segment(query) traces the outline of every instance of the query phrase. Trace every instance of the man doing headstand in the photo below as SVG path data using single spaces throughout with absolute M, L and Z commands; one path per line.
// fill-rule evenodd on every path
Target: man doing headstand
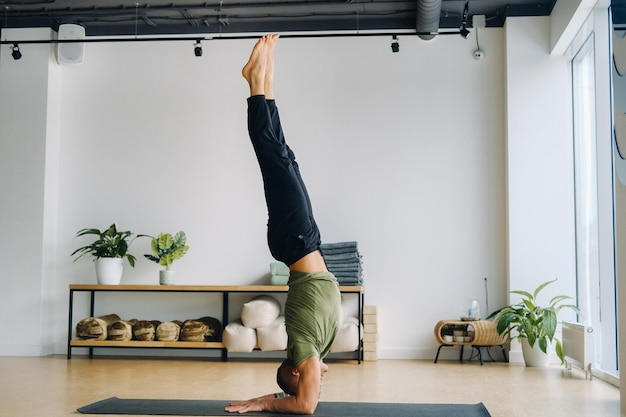
M 277 370 L 277 382 L 287 395 L 271 394 L 245 401 L 232 402 L 225 411 L 242 413 L 256 411 L 308 414 L 312 414 L 317 406 L 322 378 L 328 367 L 322 361 L 329 351 L 338 329 L 338 321 L 340 313 L 340 296 L 337 280 L 327 269 L 325 262 L 319 250 L 320 234 L 314 219 L 308 194 L 299 172 L 294 153 L 285 142 L 274 97 L 273 85 L 274 51 L 279 35 L 266 35 L 257 42 L 242 72 L 250 87 L 250 96 L 248 100 L 248 126 L 250 138 L 261 169 L 268 212 L 268 244 L 273 257 L 289 266 L 290 272 L 288 296 L 285 305 L 285 320 L 288 337 L 287 358 Z

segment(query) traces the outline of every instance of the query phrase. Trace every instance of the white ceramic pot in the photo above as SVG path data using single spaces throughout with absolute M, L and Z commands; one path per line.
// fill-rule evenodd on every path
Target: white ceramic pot
M 105 285 L 116 285 L 120 284 L 123 270 L 123 264 L 124 258 L 99 258 L 95 260 L 96 274 L 98 284 Z
M 550 357 L 549 353 L 551 349 L 550 343 L 547 348 L 548 353 L 544 353 L 540 348 L 537 341 L 532 349 L 526 338 L 521 339 L 522 349 L 524 359 L 526 366 L 531 367 L 543 367 L 548 366 L 550 361 Z
M 174 280 L 175 272 L 174 270 L 160 270 L 159 273 L 159 281 L 160 285 L 172 285 L 174 284 Z

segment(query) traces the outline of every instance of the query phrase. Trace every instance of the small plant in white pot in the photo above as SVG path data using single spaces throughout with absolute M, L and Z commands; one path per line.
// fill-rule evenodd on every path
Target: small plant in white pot
M 545 282 L 537 287 L 532 294 L 526 291 L 516 290 L 510 292 L 522 296 L 522 301 L 513 305 L 506 306 L 491 314 L 488 319 L 494 319 L 499 334 L 506 335 L 509 341 L 515 338 L 519 339 L 521 343 L 525 362 L 527 366 L 544 366 L 549 363 L 548 348 L 554 341 L 555 345 L 555 352 L 563 364 L 564 358 L 561 341 L 555 337 L 557 326 L 557 316 L 560 310 L 566 308 L 578 313 L 579 309 L 576 305 L 563 303 L 573 298 L 566 295 L 554 296 L 546 307 L 542 307 L 537 304 L 537 297 L 544 288 L 556 281 L 557 279 Z
M 118 231 L 116 225 L 112 224 L 109 228 L 103 231 L 94 228 L 82 229 L 77 232 L 76 237 L 80 237 L 88 235 L 93 235 L 97 236 L 96 240 L 89 244 L 79 248 L 74 251 L 71 256 L 78 255 L 74 262 L 87 254 L 93 255 L 96 266 L 96 275 L 99 284 L 106 285 L 114 285 L 120 283 L 123 270 L 123 261 L 125 257 L 133 268 L 137 258 L 128 252 L 131 244 L 134 239 L 131 239 L 133 233 L 129 231 Z
M 182 231 L 180 231 L 174 236 L 168 233 L 161 233 L 156 237 L 152 237 L 151 244 L 151 249 L 152 253 L 143 255 L 148 259 L 165 267 L 165 270 L 161 270 L 159 275 L 160 279 L 159 281 L 161 285 L 170 285 L 174 283 L 174 271 L 170 268 L 173 262 L 183 257 L 187 252 L 189 248 L 186 244 L 186 234 Z

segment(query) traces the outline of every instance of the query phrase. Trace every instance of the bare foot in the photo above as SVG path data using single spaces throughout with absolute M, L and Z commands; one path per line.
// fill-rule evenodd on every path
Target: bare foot
M 267 59 L 265 75 L 264 83 L 265 93 L 267 99 L 274 99 L 273 77 L 274 75 L 275 51 L 275 47 L 277 43 L 279 36 L 278 34 L 273 34 L 271 35 L 267 35 L 267 54 L 266 52 Z
M 267 60 L 266 56 L 267 40 L 267 35 L 258 40 L 253 49 L 248 62 L 246 64 L 242 70 L 242 74 L 249 84 L 250 88 L 250 95 L 261 95 L 265 94 L 264 84 Z

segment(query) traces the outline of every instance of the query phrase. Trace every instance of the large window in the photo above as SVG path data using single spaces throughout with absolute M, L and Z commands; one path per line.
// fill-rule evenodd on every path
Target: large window
M 584 42 L 572 60 L 574 135 L 574 158 L 576 233 L 576 248 L 578 303 L 582 313 L 578 320 L 593 327 L 595 335 L 596 367 L 607 373 L 615 375 L 617 370 L 617 346 L 614 273 L 600 273 L 613 268 L 602 264 L 604 260 L 601 251 L 613 246 L 613 235 L 603 233 L 603 222 L 612 222 L 612 213 L 607 217 L 601 210 L 605 187 L 612 187 L 611 181 L 599 176 L 599 164 L 604 163 L 598 156 L 603 142 L 598 141 L 596 117 L 596 85 L 594 36 L 592 32 Z

